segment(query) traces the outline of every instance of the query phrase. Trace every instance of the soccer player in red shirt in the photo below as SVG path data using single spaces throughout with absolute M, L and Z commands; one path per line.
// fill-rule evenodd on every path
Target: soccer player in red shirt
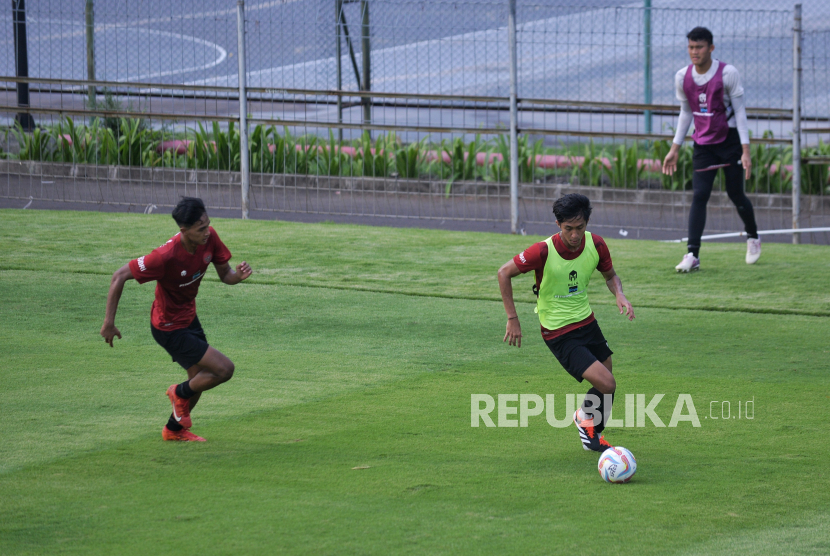
M 146 255 L 130 261 L 113 274 L 107 300 L 105 320 L 100 333 L 112 348 L 114 336 L 122 337 L 114 321 L 125 281 L 134 279 L 141 283 L 157 280 L 151 315 L 151 331 L 154 338 L 187 372 L 188 380 L 170 386 L 166 392 L 174 409 L 161 434 L 164 440 L 187 441 L 202 441 L 206 440 L 188 431 L 192 425 L 190 413 L 200 398 L 201 393 L 229 380 L 234 374 L 234 364 L 223 354 L 209 345 L 196 313 L 195 301 L 201 280 L 212 261 L 222 283 L 233 285 L 247 279 L 253 272 L 245 260 L 233 269 L 228 263 L 232 255 L 212 227 L 202 199 L 184 196 L 171 213 L 181 231 L 163 245 Z
M 631 320 L 635 319 L 633 308 L 623 293 L 621 282 L 613 267 L 608 247 L 601 237 L 586 231 L 592 209 L 589 199 L 583 195 L 569 193 L 554 202 L 553 211 L 561 231 L 542 242 L 536 243 L 503 265 L 498 273 L 501 294 L 508 318 L 504 342 L 521 347 L 521 329 L 513 297 L 512 277 L 534 270 L 536 280 L 534 291 L 538 295 L 537 307 L 544 341 L 565 370 L 581 383 L 585 379 L 592 385 L 581 408 L 577 409 L 574 418 L 584 449 L 601 452 L 611 447 L 601 435 L 611 410 L 616 384 L 612 371 L 611 351 L 588 304 L 587 287 L 593 270 L 599 270 L 615 298 L 618 309 Z

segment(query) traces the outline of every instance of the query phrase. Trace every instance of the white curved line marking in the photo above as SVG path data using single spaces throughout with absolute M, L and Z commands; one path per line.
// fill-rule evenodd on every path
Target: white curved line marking
M 218 10 L 206 12 L 198 12 L 137 20 L 98 25 L 94 26 L 96 33 L 119 28 L 123 28 L 127 25 L 140 26 L 158 23 L 169 24 L 178 21 L 214 18 L 220 16 L 236 15 L 237 8 Z M 48 35 L 29 35 L 28 41 L 48 40 L 86 36 L 85 24 L 81 21 L 55 19 L 32 16 L 27 14 L 26 19 L 27 23 L 58 23 L 77 26 L 82 28 L 78 31 L 66 32 L 59 32 Z M 270 8 L 278 8 L 286 4 L 298 2 L 304 0 L 273 0 L 262 4 L 252 4 L 245 7 L 245 14 L 255 11 L 266 10 Z M 0 21 L 13 21 L 12 17 L 2 16 Z M 13 40 L 0 42 L 0 44 L 13 44 Z
M 138 28 L 129 28 L 125 30 L 154 35 L 165 36 L 184 41 L 189 41 L 216 50 L 219 54 L 218 58 L 209 64 L 178 69 L 154 72 L 126 77 L 122 79 L 115 78 L 119 81 L 137 81 L 150 78 L 159 77 L 210 69 L 224 62 L 228 56 L 227 51 L 216 43 L 210 42 L 193 36 L 144 28 Z M 27 18 L 27 22 L 46 23 L 59 23 L 65 25 L 81 26 L 82 24 L 72 21 L 45 19 Z M 86 32 L 82 31 L 78 33 L 70 33 L 58 34 L 46 37 L 38 36 L 36 40 L 48 40 L 58 38 L 69 38 Z M 124 28 L 117 25 L 106 25 L 104 26 L 96 26 L 96 33 L 111 30 L 124 30 Z M 148 23 L 151 21 L 147 20 L 141 23 Z
M 191 72 L 193 71 L 206 70 L 219 65 L 227 59 L 227 51 L 217 44 L 192 36 L 169 32 L 145 29 L 136 29 L 135 31 L 139 33 L 146 33 L 152 35 L 166 36 L 184 41 L 189 41 L 210 48 L 212 48 L 219 52 L 219 57 L 211 63 L 205 65 L 162 71 L 130 76 L 118 80 L 127 82 Z

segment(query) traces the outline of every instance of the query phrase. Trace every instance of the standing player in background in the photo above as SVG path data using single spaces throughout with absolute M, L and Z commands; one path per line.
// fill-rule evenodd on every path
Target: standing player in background
M 733 66 L 712 58 L 714 47 L 712 34 L 707 28 L 697 27 L 688 33 L 688 50 L 692 64 L 679 70 L 675 77 L 676 96 L 681 103 L 681 110 L 675 136 L 669 152 L 663 162 L 663 174 L 671 175 L 677 170 L 678 152 L 693 120 L 695 125 L 693 155 L 693 200 L 689 215 L 688 252 L 675 268 L 679 272 L 699 271 L 699 252 L 706 219 L 706 208 L 719 165 L 723 165 L 727 194 L 736 207 L 748 237 L 745 262 L 753 265 L 761 255 L 761 244 L 758 234 L 752 205 L 744 192 L 744 178 L 748 180 L 752 174 L 744 93 L 738 70 Z
M 612 370 L 611 352 L 588 303 L 587 288 L 594 269 L 601 271 L 621 313 L 626 314 L 631 322 L 634 318 L 632 306 L 623 293 L 620 279 L 614 271 L 608 247 L 601 237 L 586 231 L 592 208 L 587 197 L 577 194 L 569 194 L 558 199 L 553 206 L 553 211 L 561 231 L 542 242 L 536 243 L 503 265 L 497 272 L 501 294 L 508 319 L 504 342 L 521 347 L 521 328 L 513 298 L 512 277 L 534 270 L 536 279 L 537 307 L 543 339 L 565 370 L 578 381 L 588 380 L 591 385 L 583 404 L 573 415 L 584 449 L 602 452 L 611 446 L 600 435 L 611 412 L 616 385 Z
M 108 295 L 105 320 L 100 333 L 112 348 L 115 335 L 121 338 L 121 333 L 115 326 L 115 317 L 125 281 L 134 279 L 141 283 L 156 280 L 155 298 L 151 312 L 151 331 L 154 338 L 187 372 L 188 380 L 170 386 L 166 392 L 174 409 L 162 432 L 163 440 L 186 441 L 202 441 L 206 440 L 188 431 L 192 425 L 190 413 L 200 398 L 201 393 L 229 380 L 234 372 L 234 364 L 223 354 L 208 344 L 197 315 L 195 301 L 201 280 L 212 261 L 222 283 L 234 285 L 249 277 L 253 271 L 244 260 L 234 270 L 228 263 L 232 255 L 212 227 L 202 199 L 183 197 L 171 214 L 181 230 L 163 245 L 147 255 L 131 261 L 114 273 Z

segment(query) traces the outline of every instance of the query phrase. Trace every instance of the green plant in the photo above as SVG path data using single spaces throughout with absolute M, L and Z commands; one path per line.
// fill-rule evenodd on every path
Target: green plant
M 98 153 L 98 138 L 102 130 L 98 119 L 94 119 L 90 127 L 76 126 L 70 116 L 61 119 L 57 125 L 52 128 L 51 133 L 56 145 L 55 160 L 79 164 L 99 162 Z M 110 131 L 104 127 L 104 132 Z
M 195 168 L 202 169 L 232 171 L 239 171 L 241 165 L 240 144 L 239 134 L 235 127 L 233 122 L 229 122 L 227 132 L 222 131 L 218 122 L 213 122 L 212 134 L 207 133 L 201 123 L 199 123 L 199 131 L 195 132 L 194 139 L 188 147 L 188 157 L 193 161 Z
M 616 147 L 614 154 L 608 165 L 602 165 L 603 170 L 608 177 L 611 187 L 618 188 L 636 188 L 645 171 L 644 167 L 640 162 L 640 152 L 636 142 L 629 147 L 623 144 Z
M 830 187 L 828 187 L 828 175 L 830 172 L 830 166 L 827 164 L 809 164 L 806 162 L 802 162 L 801 169 L 801 189 L 803 194 L 823 194 L 830 193 Z M 820 138 L 818 146 L 802 149 L 802 159 L 819 156 L 824 157 L 830 156 L 830 143 L 824 143 Z
M 467 181 L 474 180 L 479 172 L 476 161 L 477 154 L 481 152 L 485 143 L 481 141 L 480 135 L 476 135 L 474 140 L 465 145 L 462 138 L 456 138 L 451 142 L 447 140 L 442 140 L 437 153 L 437 157 L 432 166 L 440 178 L 448 180 L 445 189 L 445 196 L 449 197 L 453 183 L 457 181 Z M 443 160 L 445 152 L 448 157 L 448 161 Z
M 148 150 L 145 155 L 143 165 L 149 167 L 182 168 L 187 168 L 187 156 L 175 152 L 175 150 L 167 150 L 159 153 L 155 150 Z
M 750 147 L 750 154 L 752 165 L 751 177 L 746 183 L 746 191 L 757 193 L 781 193 L 790 187 L 791 177 L 784 172 L 783 167 L 788 157 L 791 161 L 791 148 L 787 151 L 781 148 L 759 143 L 753 143 Z M 771 132 L 765 131 L 762 137 L 769 138 L 773 136 Z
M 342 152 L 332 130 L 329 130 L 329 140 L 328 145 L 318 147 L 318 154 L 316 162 L 316 173 L 320 175 L 335 176 L 352 175 L 352 161 L 351 157 Z
M 394 134 L 391 139 L 380 135 L 373 146 L 371 137 L 368 132 L 364 132 L 357 144 L 358 145 L 357 152 L 354 163 L 355 174 L 368 177 L 385 177 L 390 175 L 392 170 L 391 154 L 397 148 L 397 144 L 394 139 Z
M 494 139 L 493 146 L 493 150 L 489 151 L 486 156 L 483 175 L 485 180 L 500 183 L 505 183 L 510 181 L 510 165 L 509 167 L 510 153 L 509 141 L 506 135 L 499 135 Z
M 156 150 L 157 142 L 154 138 L 152 130 L 142 129 L 141 120 L 122 118 L 117 140 L 118 145 L 117 152 L 118 164 L 126 166 L 136 166 L 151 165 L 154 156 L 158 156 Z
M 268 128 L 261 125 L 256 125 L 251 133 L 249 144 L 251 163 L 250 168 L 253 173 L 275 173 L 274 168 L 277 162 L 277 150 L 275 145 L 269 141 L 269 136 L 276 135 L 275 129 L 272 127 Z M 279 153 L 283 156 L 279 156 L 280 161 L 284 165 L 284 153 Z
M 584 145 L 581 163 L 574 155 L 570 157 L 572 168 L 572 173 L 571 178 L 579 185 L 587 185 L 596 186 L 601 185 L 601 181 L 604 165 L 602 159 L 605 153 L 604 151 L 599 151 L 592 139 L 589 144 Z
M 537 170 L 538 156 L 542 154 L 544 150 L 543 140 L 540 139 L 535 142 L 532 147 L 528 147 L 528 136 L 523 136 L 518 143 L 519 169 L 519 182 L 532 183 L 536 177 Z
M 692 185 L 693 167 L 692 161 L 693 153 L 693 149 L 691 145 L 684 145 L 679 148 L 678 155 L 677 169 L 672 176 L 661 174 L 662 183 L 664 189 L 675 191 L 691 189 Z M 662 140 L 652 142 L 652 157 L 662 163 L 666 156 L 670 150 L 671 142 Z
M 249 145 L 251 161 L 251 172 L 275 174 L 285 172 L 285 166 L 289 156 L 285 137 L 281 137 L 274 126 L 268 127 L 256 125 L 251 134 Z
M 54 154 L 54 148 L 50 145 L 52 138 L 49 132 L 40 128 L 35 128 L 30 134 L 25 132 L 17 121 L 13 130 L 19 145 L 19 151 L 17 157 L 20 160 L 43 161 L 49 161 L 53 160 Z
M 286 173 L 305 175 L 314 174 L 317 169 L 317 161 L 319 154 L 318 137 L 309 135 L 301 137 L 295 141 L 291 140 L 286 128 L 286 136 L 293 145 L 290 151 L 286 168 Z
M 510 150 L 509 137 L 505 135 L 498 135 L 493 142 L 493 149 L 487 153 L 484 167 L 482 171 L 485 180 L 497 182 L 508 182 L 510 178 Z M 539 173 L 538 164 L 538 157 L 544 153 L 544 145 L 541 139 L 536 141 L 532 146 L 528 146 L 528 136 L 523 136 L 518 138 L 517 144 L 519 181 L 525 183 L 532 183 Z
M 411 143 L 407 146 L 403 146 L 394 151 L 395 165 L 397 171 L 398 177 L 405 178 L 418 178 L 424 170 L 427 146 L 427 136 L 419 141 Z
M 119 165 L 119 150 L 118 141 L 114 133 L 108 127 L 101 127 L 100 132 L 96 138 L 97 144 L 97 160 L 98 164 L 107 165 Z
M 96 98 L 91 101 L 85 101 L 86 109 L 92 112 L 119 112 L 125 109 L 123 103 L 115 97 L 110 89 L 104 87 L 103 92 L 104 98 L 100 101 Z M 95 118 L 103 127 L 108 129 L 117 135 L 121 130 L 121 117 L 112 115 L 108 115 L 101 118 Z M 139 130 L 143 132 L 150 129 L 149 123 L 143 119 L 138 119 L 138 124 Z M 133 111 L 133 105 L 129 101 L 126 106 L 126 111 Z

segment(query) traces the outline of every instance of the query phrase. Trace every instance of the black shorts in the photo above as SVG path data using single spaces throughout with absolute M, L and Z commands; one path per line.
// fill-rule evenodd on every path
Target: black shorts
M 187 328 L 170 331 L 162 331 L 151 325 L 151 331 L 154 338 L 171 356 L 173 361 L 178 363 L 186 370 L 199 362 L 204 356 L 209 346 L 204 332 L 196 315 L 193 320 Z
M 561 336 L 545 341 L 551 351 L 567 372 L 580 382 L 584 381 L 582 374 L 596 361 L 603 362 L 613 354 L 608 345 L 597 322 L 595 321 L 571 331 Z
M 738 132 L 736 128 L 729 128 L 726 137 L 722 142 L 714 144 L 700 144 L 694 143 L 693 150 L 693 166 L 694 170 L 702 169 L 714 165 L 728 163 L 732 165 L 726 169 L 739 168 L 740 173 L 744 172 L 736 164 L 741 160 L 743 149 Z M 713 170 L 712 175 L 717 174 Z

